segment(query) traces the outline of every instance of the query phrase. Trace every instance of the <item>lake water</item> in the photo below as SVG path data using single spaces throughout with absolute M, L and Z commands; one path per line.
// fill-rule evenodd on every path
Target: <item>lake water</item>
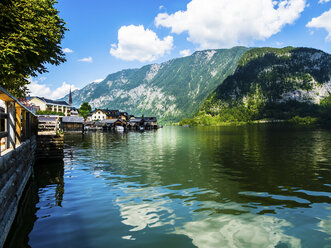
M 35 172 L 35 178 L 27 189 L 12 231 L 5 247 L 94 247 L 200 247 L 204 248 L 217 247 L 331 247 L 331 131 L 322 129 L 298 129 L 269 125 L 257 125 L 244 127 L 193 128 L 167 127 L 155 131 L 120 133 L 107 133 L 97 132 L 84 135 L 65 135 L 64 162 L 39 164 Z

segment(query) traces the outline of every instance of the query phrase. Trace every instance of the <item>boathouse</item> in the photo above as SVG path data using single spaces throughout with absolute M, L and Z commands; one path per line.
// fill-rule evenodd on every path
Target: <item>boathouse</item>
M 143 126 L 143 120 L 144 119 L 140 118 L 136 117 L 138 118 L 130 119 L 128 122 L 128 128 L 131 130 L 138 130 L 139 128 L 139 127 Z
M 95 123 L 96 126 L 103 127 L 103 129 L 112 129 L 116 127 L 117 126 L 124 126 L 122 127 L 126 128 L 127 124 L 126 120 L 120 119 L 106 119 Z
M 62 117 L 61 126 L 61 130 L 62 128 L 63 132 L 84 132 L 84 119 L 83 117 L 75 116 L 66 116 Z
M 157 118 L 155 117 L 143 117 L 143 124 L 146 130 L 147 129 L 157 129 L 158 127 Z

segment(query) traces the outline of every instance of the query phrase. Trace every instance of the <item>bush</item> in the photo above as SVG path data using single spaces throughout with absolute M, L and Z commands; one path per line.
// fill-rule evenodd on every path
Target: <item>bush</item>
M 316 118 L 315 118 L 308 116 L 304 117 L 296 116 L 287 121 L 289 122 L 296 125 L 314 125 L 316 124 L 318 119 Z
M 64 113 L 60 112 L 52 111 L 47 111 L 47 110 L 45 111 L 40 110 L 36 111 L 36 114 L 39 115 L 57 115 L 64 116 Z

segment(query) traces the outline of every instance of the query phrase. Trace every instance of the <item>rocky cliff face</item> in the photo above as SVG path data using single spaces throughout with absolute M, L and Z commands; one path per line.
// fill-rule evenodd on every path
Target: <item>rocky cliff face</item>
M 319 50 L 307 48 L 298 48 L 288 47 L 283 49 L 267 48 L 257 48 L 247 51 L 239 61 L 235 73 L 227 78 L 208 98 L 200 110 L 213 115 L 221 114 L 223 110 L 231 108 L 243 107 L 263 111 L 265 107 L 271 104 L 276 105 L 295 101 L 299 103 L 314 104 L 318 104 L 331 93 L 331 55 Z
M 125 70 L 109 75 L 100 83 L 92 83 L 83 88 L 72 93 L 73 100 L 73 104 L 77 106 L 86 101 L 94 108 L 99 107 L 104 108 L 117 109 L 139 115 L 149 115 L 156 116 L 160 119 L 168 121 L 177 121 L 185 117 L 192 116 L 199 108 L 203 100 L 226 78 L 234 72 L 239 60 L 248 49 L 244 47 L 235 47 L 231 49 L 208 50 L 196 52 L 190 56 L 171 60 L 161 64 L 154 64 L 145 66 L 139 69 L 133 69 Z M 63 100 L 69 99 L 67 95 Z

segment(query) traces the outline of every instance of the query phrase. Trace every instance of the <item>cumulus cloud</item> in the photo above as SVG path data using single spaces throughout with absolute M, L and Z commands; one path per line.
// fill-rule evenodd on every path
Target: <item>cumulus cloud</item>
M 34 81 L 30 80 L 30 84 L 28 86 L 29 91 L 31 96 L 38 96 L 53 99 L 58 99 L 63 97 L 69 93 L 70 88 L 70 86 L 72 91 L 78 88 L 73 85 L 68 84 L 65 82 L 63 82 L 61 86 L 52 91 L 49 87 L 44 84 L 39 84 L 38 81 Z
M 80 59 L 77 61 L 82 62 L 87 62 L 92 63 L 93 60 L 91 56 L 88 56 L 90 57 Z
M 298 18 L 305 7 L 305 0 L 283 0 L 279 1 L 267 0 L 234 0 L 193 0 L 188 3 L 186 11 L 178 11 L 172 14 L 164 13 L 159 13 L 155 19 L 155 23 L 157 27 L 161 26 L 170 28 L 173 33 L 179 34 L 184 32 L 188 32 L 188 40 L 194 43 L 199 44 L 201 49 L 211 48 L 230 47 L 236 45 L 247 45 L 256 40 L 264 40 L 277 33 L 287 24 L 291 24 Z
M 319 3 L 321 4 L 329 2 L 331 0 L 319 0 L 318 4 Z
M 74 51 L 69 48 L 65 48 L 61 50 L 65 53 L 74 53 L 72 52 Z
M 306 27 L 313 28 L 321 28 L 325 29 L 328 33 L 328 35 L 326 38 L 326 40 L 331 41 L 331 8 L 330 10 L 325 12 L 320 16 L 312 19 L 306 26 Z
M 158 37 L 156 33 L 149 29 L 145 29 L 143 25 L 136 26 L 134 25 L 129 26 L 122 26 L 118 31 L 118 44 L 113 44 L 110 50 L 110 54 L 115 57 L 124 60 L 130 61 L 137 60 L 142 62 L 149 61 L 153 61 L 167 53 L 173 48 L 173 36 L 167 36 L 162 40 Z
M 180 55 L 184 57 L 187 56 L 191 55 L 191 51 L 188 49 L 183 49 L 185 50 L 181 50 L 179 53 Z
M 30 90 L 30 95 L 33 96 L 49 97 L 51 95 L 51 91 L 49 87 L 48 87 L 44 84 L 40 84 L 36 81 L 34 81 L 30 80 L 30 84 L 28 86 L 29 92 Z
M 61 86 L 57 88 L 53 91 L 52 90 L 51 97 L 53 99 L 58 99 L 63 97 L 69 93 L 71 87 L 71 91 L 78 89 L 73 85 L 68 84 L 65 82 L 63 82 Z

